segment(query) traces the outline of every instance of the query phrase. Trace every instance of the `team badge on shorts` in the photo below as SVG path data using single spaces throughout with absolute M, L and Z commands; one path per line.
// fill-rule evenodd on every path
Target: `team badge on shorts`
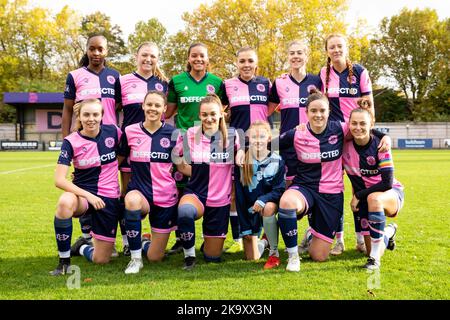
M 265 92 L 265 86 L 262 84 L 258 84 L 256 87 L 258 91 L 263 92 Z
M 162 138 L 160 141 L 160 143 L 161 147 L 166 148 L 168 148 L 170 145 L 170 140 L 167 138 Z
M 337 143 L 338 139 L 337 135 L 334 135 L 330 136 L 328 140 L 329 144 L 333 145 Z
M 109 148 L 110 148 L 114 147 L 115 143 L 115 142 L 114 138 L 109 137 L 105 139 L 105 146 Z
M 206 88 L 209 93 L 215 93 L 215 89 L 213 85 L 207 85 L 207 86 Z
M 376 160 L 373 156 L 369 156 L 366 158 L 367 164 L 368 164 L 372 166 L 376 164 Z
M 109 75 L 108 77 L 107 75 L 107 80 L 110 84 L 114 84 L 116 80 L 115 79 L 113 76 Z
M 158 91 L 161 91 L 162 93 L 163 89 L 164 89 L 162 84 L 158 83 L 155 85 L 155 89 Z

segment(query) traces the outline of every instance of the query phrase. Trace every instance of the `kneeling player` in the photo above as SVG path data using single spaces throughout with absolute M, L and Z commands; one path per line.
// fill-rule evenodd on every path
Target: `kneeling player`
M 115 125 L 101 125 L 103 110 L 101 103 L 95 99 L 89 99 L 75 105 L 74 110 L 77 122 L 74 132 L 64 139 L 55 174 L 55 185 L 65 191 L 59 199 L 54 221 L 56 239 L 59 255 L 59 263 L 57 267 L 51 274 L 55 276 L 65 274 L 70 264 L 71 255 L 83 255 L 90 261 L 100 264 L 109 263 L 115 240 L 119 211 L 118 162 L 116 158 L 116 149 L 119 143 L 121 132 Z M 92 215 L 92 233 L 94 240 L 94 247 L 84 238 L 79 238 L 71 249 L 70 245 L 72 233 L 72 217 L 79 217 L 84 215 Z M 73 182 L 65 179 L 72 161 L 75 168 Z
M 345 143 L 343 161 L 345 170 L 351 181 L 354 193 L 351 202 L 351 210 L 358 213 L 358 218 L 364 238 L 369 257 L 365 267 L 369 269 L 379 269 L 381 264 L 381 258 L 386 248 L 393 250 L 395 246 L 394 237 L 398 226 L 394 222 L 385 227 L 386 216 L 395 217 L 403 205 L 403 186 L 394 177 L 394 169 L 391 151 L 381 152 L 377 149 L 379 138 L 370 134 L 370 130 L 373 126 L 374 120 L 372 113 L 367 108 L 358 108 L 351 111 L 349 126 L 353 139 Z
M 143 216 L 150 215 L 150 222 L 152 230 L 152 242 L 144 241 L 143 246 L 144 253 L 150 261 L 162 261 L 171 231 L 177 230 L 177 209 L 178 195 L 175 181 L 171 174 L 171 170 L 173 165 L 171 157 L 172 150 L 176 143 L 176 138 L 172 138 L 175 128 L 160 120 L 167 107 L 167 101 L 164 93 L 157 91 L 150 91 L 146 94 L 142 106 L 145 116 L 145 121 L 127 126 L 121 141 L 119 153 L 122 158 L 129 157 L 132 174 L 125 198 L 125 226 L 132 259 L 125 270 L 125 274 L 136 274 L 144 267 L 141 256 L 141 231 L 142 227 L 141 220 Z M 184 174 L 190 175 L 189 166 L 182 164 L 176 167 Z

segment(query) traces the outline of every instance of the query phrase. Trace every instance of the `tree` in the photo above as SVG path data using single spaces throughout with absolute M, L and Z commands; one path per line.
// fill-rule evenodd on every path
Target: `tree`
M 446 102 L 447 110 L 449 106 L 448 93 L 449 71 L 448 67 L 449 55 L 449 19 L 440 22 L 436 11 L 430 9 L 418 10 L 409 10 L 405 8 L 397 15 L 390 18 L 384 18 L 380 24 L 379 36 L 372 43 L 371 47 L 378 57 L 385 74 L 394 78 L 403 92 L 408 101 L 408 107 L 414 120 L 433 120 L 438 113 L 446 112 L 433 104 L 433 95 L 439 94 L 443 89 L 447 98 Z
M 210 5 L 201 5 L 191 13 L 184 13 L 183 19 L 186 23 L 186 33 L 191 36 L 190 42 L 203 42 L 208 46 L 211 64 L 215 73 L 223 77 L 229 77 L 235 70 L 234 64 L 236 51 L 243 46 L 251 46 L 258 52 L 259 60 L 259 74 L 273 79 L 286 69 L 287 43 L 298 38 L 306 40 L 311 50 L 309 65 L 309 72 L 318 72 L 320 67 L 325 63 L 325 52 L 323 46 L 324 37 L 331 32 L 345 32 L 344 16 L 347 8 L 347 0 L 315 0 L 311 1 L 291 0 L 224 0 L 217 1 Z
M 135 25 L 135 29 L 134 33 L 129 35 L 128 40 L 128 46 L 130 50 L 130 53 L 134 53 L 140 44 L 144 42 L 153 42 L 162 50 L 167 40 L 167 30 L 157 18 L 153 18 L 146 21 L 148 22 L 140 21 Z

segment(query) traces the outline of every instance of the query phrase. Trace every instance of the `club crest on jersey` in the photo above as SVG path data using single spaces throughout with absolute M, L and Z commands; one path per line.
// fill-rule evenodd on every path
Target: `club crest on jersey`
M 265 92 L 265 86 L 262 84 L 258 84 L 256 87 L 258 91 L 263 92 Z
M 115 142 L 114 138 L 110 137 L 109 137 L 105 139 L 105 146 L 109 148 L 110 148 L 114 147 L 115 143 Z
M 174 173 L 174 179 L 177 181 L 181 181 L 183 178 L 183 174 L 177 171 L 177 172 Z
M 116 80 L 115 79 L 113 76 L 109 75 L 108 77 L 107 75 L 107 80 L 110 84 L 114 84 Z
M 307 91 L 308 93 L 312 91 L 310 90 L 317 90 L 317 87 L 314 85 L 308 85 L 307 87 Z
M 158 83 L 156 84 L 155 85 L 155 89 L 158 91 L 163 91 L 163 89 L 164 89 L 162 84 Z
M 160 143 L 161 147 L 166 148 L 168 148 L 170 145 L 170 140 L 167 138 L 162 138 L 160 141 Z
M 366 158 L 367 164 L 368 164 L 372 166 L 376 164 L 376 160 L 373 156 L 369 156 Z
M 209 93 L 215 93 L 215 89 L 214 86 L 209 84 L 206 88 Z
M 338 139 L 337 135 L 333 135 L 329 137 L 328 142 L 329 144 L 333 145 L 337 143 Z

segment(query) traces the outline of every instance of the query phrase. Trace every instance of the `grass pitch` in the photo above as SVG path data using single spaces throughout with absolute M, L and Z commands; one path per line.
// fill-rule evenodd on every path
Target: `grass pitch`
M 331 257 L 326 263 L 316 263 L 307 257 L 303 257 L 300 273 L 289 273 L 285 271 L 287 256 L 283 251 L 284 245 L 280 236 L 280 249 L 282 264 L 278 269 L 264 271 L 263 266 L 268 254 L 256 262 L 243 261 L 243 254 L 224 255 L 225 261 L 220 264 L 205 264 L 201 254 L 197 251 L 198 264 L 193 272 L 184 272 L 181 268 L 183 261 L 182 254 L 171 256 L 162 263 L 144 263 L 144 268 L 139 275 L 124 275 L 124 270 L 130 258 L 121 256 L 113 259 L 109 265 L 101 266 L 90 264 L 82 257 L 72 257 L 72 264 L 79 266 L 81 273 L 79 289 L 69 289 L 67 285 L 70 276 L 54 278 L 47 274 L 58 262 L 53 226 L 53 218 L 57 200 L 61 192 L 53 185 L 53 174 L 58 152 L 0 152 L 0 299 L 209 299 L 227 300 L 232 299 L 302 300 L 313 299 L 450 299 L 449 251 L 450 211 L 450 150 L 406 151 L 394 150 L 396 178 L 405 185 L 405 206 L 395 220 L 399 226 L 396 251 L 387 251 L 382 260 L 382 268 L 379 274 L 369 274 L 361 267 L 367 259 L 354 250 L 355 240 L 353 218 L 349 208 L 350 190 L 349 182 L 346 177 L 345 212 L 345 235 L 346 251 L 340 257 Z M 307 221 L 303 219 L 299 224 L 299 239 L 303 236 Z M 80 235 L 79 222 L 74 220 L 74 240 Z M 201 243 L 200 223 L 197 222 L 197 250 Z M 117 236 L 117 249 L 121 252 L 121 237 Z M 143 231 L 148 233 L 149 227 L 147 220 L 143 225 Z M 173 245 L 174 237 L 172 233 L 168 246 Z M 231 243 L 229 234 L 226 245 Z

